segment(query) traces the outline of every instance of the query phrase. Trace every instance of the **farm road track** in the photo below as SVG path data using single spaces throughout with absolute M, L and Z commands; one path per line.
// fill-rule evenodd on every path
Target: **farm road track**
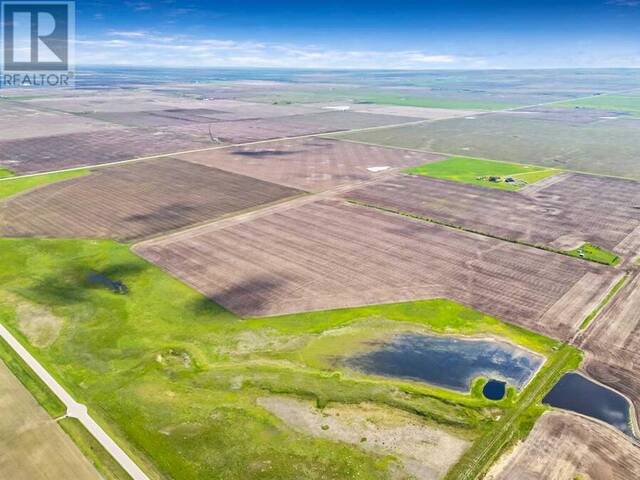
M 448 480 L 473 480 L 479 478 L 491 465 L 497 458 L 501 452 L 501 446 L 506 444 L 514 434 L 512 429 L 515 420 L 552 388 L 556 381 L 558 376 L 571 358 L 572 350 L 567 346 L 564 351 L 559 353 L 557 357 L 551 360 L 552 364 L 547 367 L 536 381 L 525 390 L 522 397 L 515 408 L 500 419 L 499 424 L 488 432 L 473 445 L 470 452 L 464 457 L 462 461 L 450 471 L 446 478 Z M 473 451 L 476 445 L 482 446 L 477 453 Z
M 5 327 L 0 324 L 0 335 L 20 357 L 61 401 L 67 408 L 67 417 L 77 419 L 134 480 L 149 480 L 149 478 L 127 454 L 115 442 L 90 415 L 85 405 L 76 402 L 73 398 L 20 343 Z

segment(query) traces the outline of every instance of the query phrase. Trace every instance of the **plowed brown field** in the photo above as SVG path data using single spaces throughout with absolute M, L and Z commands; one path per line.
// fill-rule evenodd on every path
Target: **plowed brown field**
M 48 185 L 14 197 L 0 204 L 0 234 L 7 236 L 27 236 L 115 238 L 122 240 L 138 239 L 198 223 L 300 194 L 298 190 L 204 166 L 168 158 L 155 161 L 145 161 L 95 170 L 90 175 Z
M 385 167 L 392 168 L 413 166 L 444 159 L 443 156 L 421 152 L 407 151 L 318 138 L 306 138 L 293 140 L 283 140 L 262 144 L 213 150 L 182 155 L 180 159 L 266 180 L 306 190 L 319 191 L 355 181 L 367 180 L 376 176 L 376 170 L 381 171 Z
M 615 272 L 598 265 L 528 247 L 520 246 L 338 201 L 324 200 L 303 203 L 295 207 L 284 206 L 261 215 L 221 222 L 138 245 L 135 251 L 182 279 L 226 307 L 244 316 L 277 314 L 437 297 L 447 297 L 506 320 L 560 338 L 567 338 L 606 292 Z
M 640 410 L 640 379 L 638 373 L 640 366 L 640 273 L 637 273 L 593 322 L 590 328 L 580 340 L 580 347 L 588 352 L 587 360 L 583 368 L 594 378 L 624 394 L 633 401 L 637 415 Z
M 548 412 L 538 421 L 528 438 L 511 453 L 507 455 L 494 466 L 487 476 L 487 480 L 572 480 L 576 479 L 595 480 L 628 480 L 640 478 L 640 449 L 621 433 L 604 425 L 577 415 L 559 412 Z
M 562 174 L 531 185 L 518 192 L 499 190 L 421 176 L 400 176 L 350 192 L 348 197 L 365 203 L 406 212 L 491 235 L 538 245 L 549 246 L 560 249 L 574 249 L 586 241 L 625 254 L 624 248 L 616 249 L 640 224 L 640 183 L 628 180 L 579 174 Z

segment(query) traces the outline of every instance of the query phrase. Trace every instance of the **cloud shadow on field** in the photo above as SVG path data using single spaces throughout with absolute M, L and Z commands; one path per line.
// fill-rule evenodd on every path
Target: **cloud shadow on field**
M 232 154 L 246 157 L 265 158 L 273 157 L 286 156 L 304 153 L 303 151 L 299 150 L 257 150 L 253 151 L 233 151 Z
M 211 299 L 240 316 L 245 316 L 243 317 L 266 315 L 270 307 L 279 300 L 281 291 L 286 288 L 286 282 L 274 276 L 261 275 L 246 279 L 236 285 L 229 287 L 226 291 L 214 292 L 210 295 Z

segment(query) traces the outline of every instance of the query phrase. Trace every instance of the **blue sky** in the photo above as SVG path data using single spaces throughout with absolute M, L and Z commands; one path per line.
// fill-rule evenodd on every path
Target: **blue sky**
M 640 0 L 500 1 L 496 0 L 386 1 L 265 1 L 133 0 L 127 1 L 77 0 L 78 63 L 180 66 L 240 66 L 330 68 L 496 68 L 640 66 Z

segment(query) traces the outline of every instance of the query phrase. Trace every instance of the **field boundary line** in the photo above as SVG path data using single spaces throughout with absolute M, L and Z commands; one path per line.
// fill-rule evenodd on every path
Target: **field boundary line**
M 60 401 L 66 406 L 67 410 L 65 417 L 76 418 L 126 472 L 135 480 L 151 480 L 142 470 L 115 442 L 90 415 L 86 406 L 77 402 L 29 352 L 22 345 L 4 325 L 0 324 L 0 335 L 15 352 L 27 365 L 45 384 Z
M 570 342 L 575 345 L 579 337 L 584 336 L 590 328 L 600 316 L 608 305 L 615 301 L 618 295 L 628 283 L 631 277 L 630 272 L 626 272 L 620 276 L 604 295 L 600 302 L 596 306 L 583 320 L 579 326 L 578 330 Z
M 56 170 L 30 173 L 0 178 L 0 182 L 42 176 L 51 174 L 69 172 L 86 169 L 94 169 L 120 165 L 148 160 L 153 160 L 168 157 L 173 157 L 195 153 L 234 148 L 283 141 L 319 137 L 323 135 L 334 135 L 340 133 L 355 133 L 363 131 L 369 131 L 386 128 L 390 128 L 414 125 L 431 121 L 429 120 L 420 120 L 416 121 L 380 126 L 368 127 L 357 129 L 307 134 L 297 136 L 281 137 L 269 139 L 238 143 L 214 146 L 175 152 L 169 152 L 141 157 L 137 157 L 128 159 L 91 165 L 84 165 Z M 394 147 L 387 147 L 383 145 L 377 145 L 378 147 L 391 149 Z M 341 140 L 329 138 L 326 140 L 339 141 Z
M 159 159 L 165 157 L 210 151 L 227 148 L 234 148 L 271 142 L 300 139 L 333 135 L 354 133 L 407 126 L 444 121 L 450 118 L 432 118 L 394 124 L 328 132 L 321 132 L 296 136 L 284 137 L 209 147 L 176 152 L 171 152 L 127 159 L 113 162 L 109 162 L 92 165 L 86 165 L 42 172 L 38 172 L 0 178 L 0 182 L 45 175 L 49 174 L 67 172 L 89 168 L 99 168 L 130 163 L 139 161 Z M 578 101 L 610 95 L 618 95 L 639 90 L 638 88 L 583 97 L 546 102 L 503 109 L 477 112 L 474 116 L 481 116 L 542 106 L 571 101 Z M 436 152 L 398 147 L 348 140 L 330 138 L 333 140 L 348 141 L 386 148 L 432 153 L 450 156 L 455 155 L 443 152 Z M 574 171 L 597 176 L 604 176 L 634 180 L 624 177 L 595 174 L 588 172 Z M 8 101 L 14 103 L 22 104 L 22 102 L 0 97 L 0 101 Z M 472 157 L 500 162 L 500 160 L 486 159 L 479 157 Z M 451 118 L 464 118 L 463 116 Z M 516 162 L 506 162 L 502 163 L 518 163 Z M 73 115 L 71 112 L 64 112 Z
M 587 175 L 597 177 L 612 178 L 640 183 L 640 179 L 611 174 L 597 173 L 580 170 L 569 169 L 563 168 L 549 167 L 545 165 L 538 165 L 514 161 L 500 160 L 482 157 L 466 155 L 462 154 L 429 150 L 382 144 L 346 138 L 339 138 L 328 136 L 337 134 L 328 132 L 327 134 L 316 134 L 318 138 L 327 135 L 329 139 L 353 143 L 387 148 L 412 152 L 424 153 L 428 153 L 450 157 L 463 157 L 506 164 L 513 164 L 536 167 L 542 167 L 558 171 L 558 175 L 565 173 L 569 174 L 573 173 Z M 521 191 L 528 186 L 536 185 L 532 183 L 515 192 Z M 338 132 L 338 134 L 347 134 L 353 132 Z M 3 180 L 11 178 L 20 178 L 18 177 L 8 177 Z M 500 112 L 491 112 L 495 114 Z M 454 180 L 446 180 L 449 181 L 456 181 Z
M 541 377 L 535 386 L 530 390 L 523 391 L 521 399 L 511 412 L 507 413 L 496 427 L 490 430 L 482 437 L 478 441 L 491 435 L 491 440 L 469 459 L 465 470 L 455 476 L 448 476 L 444 478 L 454 478 L 458 480 L 469 480 L 479 478 L 482 474 L 502 452 L 504 448 L 515 434 L 512 430 L 513 424 L 522 413 L 535 404 L 537 399 L 543 391 L 553 387 L 549 383 L 564 369 L 571 356 L 573 346 L 564 343 L 562 352 L 555 358 L 549 360 L 550 365 L 546 371 L 541 373 Z M 494 448 L 502 443 L 501 449 Z M 452 468 L 457 469 L 457 465 Z
M 261 217 L 322 200 L 332 200 L 344 201 L 339 195 L 344 194 L 352 190 L 380 182 L 389 177 L 395 176 L 402 167 L 398 167 L 383 172 L 370 179 L 336 186 L 327 190 L 316 192 L 305 192 L 299 195 L 269 204 L 256 207 L 247 211 L 235 212 L 223 217 L 202 222 L 196 225 L 191 225 L 178 230 L 161 233 L 155 236 L 131 242 L 132 250 L 137 253 L 136 248 L 155 244 L 174 237 L 178 238 L 182 235 L 191 234 L 200 230 L 211 228 L 221 229 L 254 220 Z
M 607 264 L 593 260 L 578 257 L 567 252 L 550 247 L 504 237 L 481 231 L 472 229 L 456 224 L 427 217 L 391 207 L 387 207 L 379 205 L 345 197 L 346 201 L 352 204 L 385 212 L 425 222 L 468 233 L 506 242 L 513 244 L 536 249 L 569 257 L 599 265 L 612 268 L 617 268 L 613 265 Z

